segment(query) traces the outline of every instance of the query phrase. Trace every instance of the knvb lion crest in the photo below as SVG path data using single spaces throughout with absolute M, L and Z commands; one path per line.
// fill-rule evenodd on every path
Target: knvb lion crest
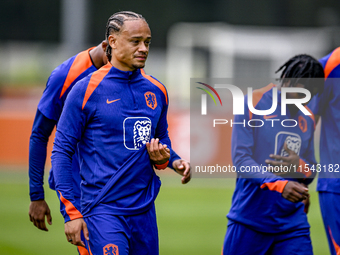
M 134 148 L 137 149 L 141 148 L 144 144 L 150 140 L 151 130 L 151 122 L 150 120 L 146 120 L 140 121 L 139 120 L 135 122 L 134 127 L 134 132 L 133 130 L 134 136 L 133 135 L 134 144 Z
M 103 249 L 103 255 L 119 255 L 119 253 L 118 246 L 113 244 L 107 244 Z
M 132 150 L 138 150 L 143 147 L 146 143 L 150 141 L 152 126 L 151 120 L 147 117 L 129 117 L 124 120 L 123 126 L 124 128 L 124 144 L 127 149 Z
M 301 145 L 301 139 L 300 137 L 288 136 L 287 136 L 285 141 L 287 145 L 288 149 L 294 151 L 298 156 L 300 151 Z M 289 156 L 288 152 L 283 148 L 282 147 L 281 156 L 285 156 L 285 157 Z
M 157 102 L 156 95 L 154 93 L 150 92 L 146 92 L 144 95 L 145 97 L 146 103 L 148 107 L 154 110 L 157 106 Z
M 276 134 L 275 141 L 275 145 L 274 154 L 276 155 L 285 156 L 285 157 L 289 155 L 289 154 L 284 148 L 284 144 L 286 144 L 288 149 L 293 151 L 298 155 L 299 155 L 301 148 L 302 144 L 302 140 L 300 136 L 297 133 L 284 131 L 281 131 Z

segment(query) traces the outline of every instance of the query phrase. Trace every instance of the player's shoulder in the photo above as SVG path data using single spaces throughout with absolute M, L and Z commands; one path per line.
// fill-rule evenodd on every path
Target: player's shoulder
M 75 69 L 86 69 L 93 65 L 92 61 L 90 57 L 89 52 L 93 47 L 89 48 L 89 49 L 79 52 L 76 54 L 70 57 L 66 60 L 63 62 L 52 71 L 52 74 L 56 74 L 65 75 L 70 71 L 71 67 L 76 65 Z
M 50 76 L 48 80 L 48 84 L 46 85 L 51 85 L 55 84 L 60 86 L 61 83 L 62 85 L 64 80 L 65 82 L 66 77 L 68 77 L 70 70 L 71 72 L 71 68 L 77 61 L 77 68 L 80 69 L 85 69 L 80 67 L 86 65 L 88 66 L 90 61 L 92 66 L 92 63 L 90 59 L 86 54 L 87 51 L 83 51 L 69 58 L 59 65 L 52 71 Z M 81 54 L 82 58 L 78 58 Z
M 160 86 L 165 88 L 165 85 L 159 80 L 153 76 L 149 74 L 146 73 L 144 69 L 140 69 L 140 72 L 143 78 L 147 81 L 153 84 L 153 85 Z
M 255 89 L 253 92 L 253 97 L 258 97 L 270 95 L 272 94 L 271 90 L 276 87 L 278 87 L 275 84 L 271 83 L 259 89 Z
M 332 58 L 333 58 L 338 60 L 340 55 L 340 47 L 336 48 L 335 49 L 325 56 L 319 59 L 319 61 L 325 68 L 325 64 Z
M 320 59 L 319 60 L 319 61 L 322 65 L 324 69 L 325 74 L 325 78 L 338 77 L 340 72 L 339 65 L 340 67 L 340 47 L 339 47 L 335 49 L 330 53 L 324 57 Z
M 167 104 L 168 102 L 168 95 L 167 90 L 164 84 L 159 81 L 159 80 L 152 76 L 145 73 L 144 69 L 140 69 L 141 74 L 144 79 L 144 80 L 157 87 L 162 94 L 164 94 L 166 102 Z
M 87 85 L 88 87 L 97 88 L 99 84 L 101 84 L 104 79 L 105 81 L 105 79 L 109 73 L 112 67 L 113 66 L 109 63 L 106 64 L 99 69 L 90 74 L 86 77 L 87 79 L 83 82 L 87 82 Z
M 254 107 L 260 103 L 265 103 L 269 100 L 267 99 L 271 99 L 273 94 L 272 90 L 276 87 L 276 85 L 272 83 L 271 83 L 266 86 L 259 89 L 257 89 L 253 90 L 251 97 L 252 97 L 252 102 Z M 248 97 L 251 95 L 247 95 Z
M 90 74 L 81 80 L 77 82 L 72 90 L 76 90 L 72 93 L 75 94 L 83 95 L 83 99 L 82 108 L 84 109 L 85 106 L 91 97 L 93 95 L 97 94 L 97 89 L 105 78 L 111 69 L 112 65 L 108 64 L 94 72 Z

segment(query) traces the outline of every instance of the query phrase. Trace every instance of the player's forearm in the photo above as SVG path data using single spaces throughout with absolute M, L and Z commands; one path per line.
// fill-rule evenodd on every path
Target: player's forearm
M 73 179 L 72 174 L 72 158 L 74 151 L 65 150 L 68 146 L 68 145 L 61 143 L 57 132 L 51 158 L 52 163 L 53 173 L 55 181 L 56 190 L 62 192 L 64 198 L 68 200 L 73 199 L 73 194 L 72 189 L 73 185 L 72 180 Z
M 64 218 L 66 222 L 73 219 L 71 213 L 76 213 L 78 216 L 80 208 L 75 208 L 75 201 L 73 193 L 72 172 L 72 156 L 67 153 L 56 143 L 53 148 L 52 155 L 51 160 L 52 158 L 52 164 L 55 183 L 55 187 L 59 198 L 61 202 L 60 211 Z
M 56 191 L 61 193 L 64 198 L 72 203 L 74 202 L 73 185 L 72 164 L 72 160 L 78 141 L 72 134 L 67 132 L 71 130 L 66 129 L 62 118 L 61 118 L 56 132 L 52 154 L 51 158 Z
M 168 131 L 167 114 L 167 107 L 164 107 L 160 117 L 159 122 L 155 131 L 155 138 L 158 138 L 161 143 L 167 145 L 170 150 L 171 146 L 171 141 L 169 137 Z
M 171 158 L 172 152 L 173 154 L 171 147 L 171 141 L 168 135 L 168 129 L 167 131 L 168 126 L 166 118 L 166 110 L 163 110 L 158 124 L 155 132 L 155 138 L 158 138 L 160 143 L 164 145 L 167 145 L 167 147 L 170 151 L 170 157 L 168 161 L 166 163 L 159 166 L 155 165 L 157 169 L 163 169 L 167 167 L 172 167 L 172 162 L 173 164 L 174 159 Z
M 174 170 L 173 166 L 173 162 L 176 160 L 181 159 L 181 157 L 179 157 L 177 153 L 172 149 L 170 151 L 170 157 L 169 161 L 168 166 L 169 167 Z
M 34 201 L 44 199 L 43 179 L 44 177 L 44 169 L 46 158 L 46 150 L 47 142 L 45 143 L 40 141 L 36 141 L 31 139 L 30 143 L 29 152 L 29 177 L 30 197 L 31 201 Z
M 60 200 L 61 204 L 60 211 L 64 218 L 65 222 L 82 217 L 80 209 L 75 206 L 77 204 L 75 200 L 73 188 L 72 161 L 73 155 L 74 156 L 77 140 L 71 138 L 73 137 L 57 129 L 51 158 L 53 171 L 53 175 L 55 183 L 55 189 Z
M 46 153 L 48 140 L 56 123 L 55 121 L 47 118 L 38 110 L 37 111 L 35 118 L 32 129 L 32 133 L 30 138 L 29 153 L 29 177 L 30 195 L 31 201 L 39 200 L 44 199 L 44 191 L 43 186 L 44 170 L 46 159 Z

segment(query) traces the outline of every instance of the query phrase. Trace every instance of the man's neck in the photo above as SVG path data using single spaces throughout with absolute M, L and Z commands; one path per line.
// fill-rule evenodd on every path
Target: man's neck
M 128 72 L 133 72 L 139 68 L 133 68 L 126 65 L 122 65 L 119 61 L 116 61 L 116 60 L 112 58 L 110 62 L 112 66 L 121 71 Z
M 95 67 L 98 69 L 104 65 L 103 60 L 103 49 L 99 46 L 97 46 L 89 52 L 91 59 Z

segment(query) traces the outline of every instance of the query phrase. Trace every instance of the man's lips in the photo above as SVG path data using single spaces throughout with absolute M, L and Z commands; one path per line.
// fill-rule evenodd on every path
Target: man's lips
M 135 56 L 136 59 L 141 60 L 146 60 L 147 56 L 143 55 L 141 56 Z

